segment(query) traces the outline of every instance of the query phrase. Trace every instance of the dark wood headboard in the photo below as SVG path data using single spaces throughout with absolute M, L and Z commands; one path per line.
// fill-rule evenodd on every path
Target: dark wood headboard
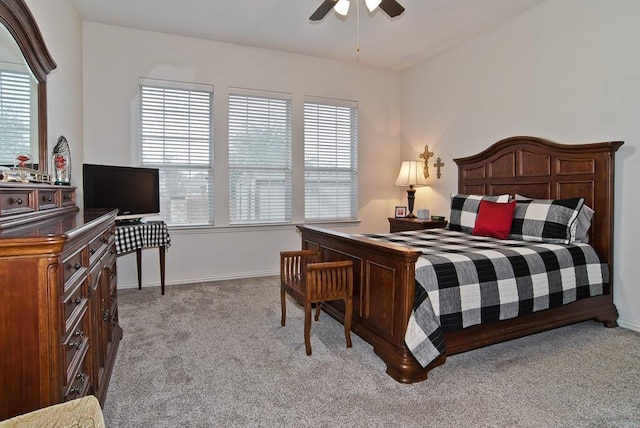
M 619 141 L 583 144 L 561 144 L 537 137 L 517 136 L 501 140 L 479 154 L 454 160 L 458 166 L 458 193 L 495 195 L 508 193 L 512 195 L 517 193 L 525 196 L 542 199 L 561 199 L 575 197 L 584 197 L 586 204 L 593 208 L 595 212 L 590 233 L 590 242 L 602 257 L 606 259 L 611 270 L 613 267 L 614 180 L 614 154 L 623 143 Z

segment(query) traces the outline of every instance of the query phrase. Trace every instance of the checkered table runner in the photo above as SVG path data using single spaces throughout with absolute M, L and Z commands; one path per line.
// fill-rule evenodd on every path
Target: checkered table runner
M 163 246 L 167 248 L 170 246 L 171 240 L 166 222 L 160 221 L 150 221 L 150 222 L 133 225 L 119 226 L 116 227 L 116 249 L 118 255 L 130 252 L 140 248 L 160 247 Z

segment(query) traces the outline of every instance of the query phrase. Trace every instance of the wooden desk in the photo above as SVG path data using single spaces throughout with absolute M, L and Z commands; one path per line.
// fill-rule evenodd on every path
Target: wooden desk
M 152 221 L 148 222 L 131 225 L 118 225 L 116 228 L 116 247 L 118 256 L 126 254 L 136 250 L 136 255 L 138 288 L 141 289 L 141 255 L 142 249 L 155 247 L 159 248 L 161 285 L 161 294 L 165 295 L 165 256 L 166 250 L 170 245 L 171 240 L 166 223 L 162 221 Z

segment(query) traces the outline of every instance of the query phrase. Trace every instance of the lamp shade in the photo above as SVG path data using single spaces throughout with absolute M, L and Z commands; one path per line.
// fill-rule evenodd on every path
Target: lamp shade
M 373 12 L 374 9 L 380 5 L 381 1 L 382 0 L 365 0 L 365 3 L 369 11 L 369 12 Z
M 428 185 L 423 171 L 423 163 L 419 161 L 403 161 L 401 165 L 400 171 L 397 178 L 395 182 L 395 186 L 423 186 Z
M 339 14 L 343 16 L 346 16 L 348 12 L 350 4 L 350 0 L 339 0 L 334 7 L 334 10 Z

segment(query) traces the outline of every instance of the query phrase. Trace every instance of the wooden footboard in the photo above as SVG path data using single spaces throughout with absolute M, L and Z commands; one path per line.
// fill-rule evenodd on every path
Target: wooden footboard
M 354 263 L 354 286 L 352 330 L 372 345 L 375 353 L 387 364 L 387 373 L 399 382 L 408 383 L 426 379 L 429 369 L 444 362 L 443 357 L 426 369 L 422 368 L 409 351 L 404 342 L 404 338 L 408 321 L 413 307 L 415 280 L 415 264 L 420 254 L 416 251 L 386 243 L 374 242 L 365 238 L 355 238 L 345 234 L 311 226 L 297 226 L 302 235 L 303 249 L 320 249 L 323 261 L 350 260 Z M 342 322 L 344 318 L 344 308 L 342 302 L 323 303 L 323 309 L 335 318 Z

